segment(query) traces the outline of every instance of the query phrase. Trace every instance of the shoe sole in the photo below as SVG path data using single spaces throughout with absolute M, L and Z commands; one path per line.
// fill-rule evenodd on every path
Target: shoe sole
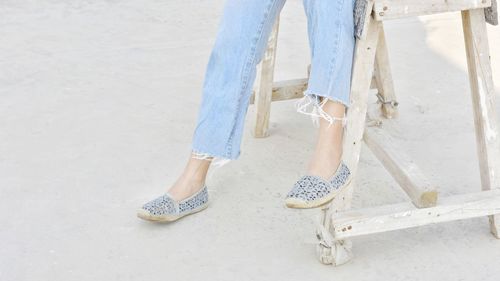
M 144 220 L 156 222 L 172 222 L 177 220 L 183 217 L 200 212 L 201 211 L 202 211 L 208 207 L 208 203 L 204 205 L 203 206 L 181 215 L 162 215 L 160 216 L 152 215 L 147 211 L 143 209 L 139 209 L 137 212 L 137 217 L 138 217 Z
M 290 208 L 301 209 L 307 209 L 321 207 L 329 203 L 330 202 L 337 196 L 345 190 L 345 189 L 350 183 L 352 179 L 352 175 L 350 175 L 347 180 L 340 189 L 339 189 L 324 197 L 311 201 L 306 201 L 299 199 L 295 198 L 291 198 L 285 199 L 285 203 L 286 207 Z

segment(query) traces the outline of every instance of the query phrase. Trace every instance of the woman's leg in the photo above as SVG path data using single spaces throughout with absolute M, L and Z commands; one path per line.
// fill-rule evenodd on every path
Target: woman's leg
M 316 175 L 329 180 L 339 165 L 342 153 L 343 129 L 346 123 L 346 112 L 350 104 L 350 88 L 355 42 L 353 12 L 353 0 L 304 0 L 303 2 L 308 21 L 308 31 L 311 54 L 311 68 L 308 88 L 305 93 L 305 97 L 297 102 L 297 108 L 299 112 L 311 115 L 316 125 L 319 118 L 319 132 L 315 150 L 310 162 L 308 170 L 309 174 Z
M 169 194 L 175 199 L 179 200 L 185 198 L 199 190 L 203 185 L 212 159 L 221 164 L 239 157 L 240 151 L 240 146 L 245 118 L 256 73 L 256 66 L 262 59 L 272 27 L 286 0 L 226 0 L 223 16 L 219 24 L 219 28 L 206 71 L 201 103 L 198 115 L 197 125 L 194 131 L 191 156 L 182 174 L 169 190 Z

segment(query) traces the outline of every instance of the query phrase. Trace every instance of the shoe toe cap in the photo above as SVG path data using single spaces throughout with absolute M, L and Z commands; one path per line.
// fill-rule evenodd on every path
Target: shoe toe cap
M 176 211 L 175 202 L 167 195 L 163 195 L 143 205 L 141 208 L 138 212 L 143 213 L 148 213 L 150 217 L 151 216 L 158 216 L 170 214 L 174 214 Z

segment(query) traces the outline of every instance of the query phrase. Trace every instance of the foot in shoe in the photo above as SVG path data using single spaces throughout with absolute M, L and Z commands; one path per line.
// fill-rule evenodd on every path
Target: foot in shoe
M 179 201 L 184 199 L 194 194 L 200 190 L 204 185 L 208 170 L 210 165 L 210 161 L 201 160 L 191 157 L 186 165 L 183 172 L 176 181 L 169 189 L 167 192 L 172 199 Z
M 153 221 L 173 221 L 185 216 L 202 210 L 208 206 L 208 194 L 207 187 L 205 183 L 206 176 L 210 165 L 210 161 L 208 161 L 191 157 L 188 162 L 182 174 L 168 190 L 166 193 L 147 203 L 138 210 L 137 214 L 140 218 Z
M 331 178 L 325 179 L 315 175 L 304 175 L 295 183 L 293 187 L 287 195 L 285 201 L 287 207 L 292 208 L 301 208 L 299 209 L 320 207 L 334 199 L 349 183 L 352 177 L 349 167 L 342 160 Z
M 327 148 L 322 150 L 318 150 L 314 154 L 308 167 L 307 174 L 317 176 L 322 178 L 326 180 L 330 179 L 338 168 L 341 162 L 342 153 L 337 150 L 331 148 Z
M 203 180 L 190 178 L 183 176 L 181 176 L 171 187 L 167 192 L 172 199 L 179 201 L 189 197 L 199 191 L 205 184 Z
M 142 206 L 137 212 L 137 216 L 142 219 L 151 221 L 162 222 L 169 222 L 177 220 L 185 216 L 196 213 L 203 210 L 208 207 L 208 190 L 205 184 L 200 190 L 189 197 L 179 201 L 176 201 L 167 194 L 162 195 L 153 200 L 150 201 Z

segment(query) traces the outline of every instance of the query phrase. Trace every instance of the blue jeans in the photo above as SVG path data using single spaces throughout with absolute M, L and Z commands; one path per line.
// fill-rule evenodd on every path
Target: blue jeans
M 272 27 L 286 0 L 226 0 L 223 14 L 206 70 L 201 103 L 196 127 L 194 132 L 192 146 L 193 157 L 201 159 L 218 159 L 223 164 L 238 158 L 240 154 L 240 147 L 245 119 L 256 74 L 256 67 L 263 57 Z M 354 32 L 353 5 L 355 0 L 304 0 L 303 2 L 308 24 L 308 32 L 311 60 L 311 67 L 308 85 L 303 98 L 296 102 L 297 111 L 311 116 L 316 125 L 319 117 L 324 118 L 331 123 L 336 120 L 342 120 L 344 127 L 346 119 L 331 116 L 322 110 L 322 105 L 329 99 L 344 104 L 347 109 L 350 105 L 350 88 L 355 41 Z

